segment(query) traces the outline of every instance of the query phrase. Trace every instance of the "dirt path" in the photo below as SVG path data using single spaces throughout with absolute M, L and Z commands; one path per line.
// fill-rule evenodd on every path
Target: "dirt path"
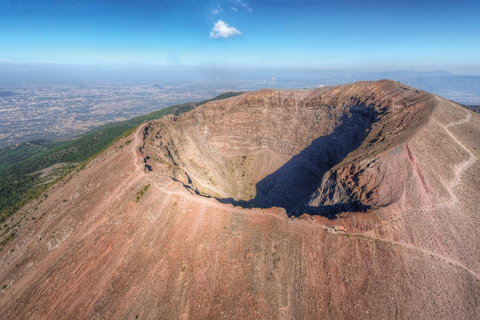
M 138 153 L 139 151 L 140 146 L 139 148 L 140 143 L 144 140 L 140 137 L 142 131 L 144 130 L 144 125 L 142 125 L 138 127 L 134 133 L 134 137 L 130 150 L 133 156 L 133 161 L 135 165 L 135 171 L 138 172 L 142 172 L 142 169 L 140 168 L 139 161 Z
M 457 138 L 448 128 L 453 126 L 460 125 L 464 123 L 469 122 L 471 118 L 471 114 L 468 110 L 464 110 L 467 114 L 466 118 L 456 122 L 452 122 L 444 127 L 446 131 L 452 139 L 458 143 L 467 153 L 469 153 L 470 157 L 456 172 L 455 178 L 452 182 L 450 191 L 455 199 L 455 201 L 457 200 L 454 192 L 453 191 L 453 187 L 459 182 L 464 171 L 471 167 L 478 159 L 465 145 L 460 142 Z M 456 104 L 455 107 L 460 108 Z
M 446 256 L 406 243 L 394 241 L 387 241 L 375 235 L 375 231 L 398 220 L 402 216 L 408 213 L 423 210 L 432 210 L 452 205 L 458 200 L 453 190 L 459 182 L 463 173 L 476 162 L 478 158 L 460 141 L 450 132 L 449 128 L 453 126 L 460 125 L 471 120 L 471 114 L 466 111 L 466 117 L 458 121 L 455 121 L 443 126 L 448 135 L 470 155 L 470 158 L 461 165 L 455 172 L 455 177 L 450 184 L 450 189 L 451 199 L 444 203 L 438 204 L 425 208 L 420 208 L 410 209 L 402 212 L 393 219 L 390 220 L 370 231 L 359 233 L 349 233 L 351 235 L 379 241 L 400 246 L 423 254 L 433 256 L 445 262 L 456 266 L 471 274 L 480 281 L 480 275 L 458 261 Z M 134 134 L 134 139 L 131 149 L 135 166 L 135 172 L 150 180 L 154 187 L 163 193 L 180 196 L 197 203 L 205 210 L 206 206 L 231 212 L 247 214 L 257 214 L 262 213 L 277 219 L 288 220 L 284 217 L 261 209 L 250 210 L 237 208 L 232 205 L 219 203 L 214 199 L 193 195 L 183 188 L 179 188 L 177 182 L 171 181 L 163 187 L 159 186 L 155 180 L 151 175 L 144 172 L 139 161 L 138 153 L 140 145 L 142 142 L 141 132 L 144 126 L 140 126 Z M 308 224 L 311 226 L 324 227 L 319 223 L 317 224 Z M 442 101 L 439 103 L 446 103 Z
M 144 177 L 142 176 L 143 172 L 141 168 L 139 163 L 138 150 L 137 146 L 142 142 L 141 131 L 143 130 L 143 126 L 141 126 L 134 132 L 134 139 L 131 144 L 132 145 L 130 150 L 133 156 L 134 165 L 134 169 L 126 179 L 121 183 L 111 192 L 105 197 L 98 201 L 97 204 L 98 210 L 103 210 L 107 213 L 112 202 L 113 204 L 117 198 L 122 196 L 124 192 L 130 188 L 135 187 Z M 106 219 L 106 217 L 102 217 L 101 219 Z M 97 221 L 97 223 L 101 221 Z
M 126 179 L 107 194 L 101 195 L 96 203 L 96 209 L 100 212 L 108 212 L 111 204 L 115 202 L 115 199 L 122 196 L 125 190 L 135 186 L 144 178 L 141 174 L 144 174 L 139 166 L 139 160 L 136 149 L 138 145 L 142 142 L 141 131 L 144 128 L 140 127 L 134 132 L 134 140 L 131 144 L 131 150 L 135 166 L 133 171 Z M 61 246 L 69 245 L 67 239 L 71 236 L 72 232 L 70 232 L 55 249 L 54 251 L 38 264 L 32 264 L 32 269 L 36 272 L 28 272 L 26 276 L 22 277 L 10 288 L 9 293 L 10 297 L 14 297 L 20 295 L 21 291 L 31 283 L 34 283 L 39 274 L 45 274 L 52 264 L 60 258 L 64 251 L 58 248 Z M 94 226 L 100 225 L 107 217 L 107 215 L 102 215 L 95 222 L 86 220 L 83 224 L 88 224 L 93 222 Z M 86 237 L 95 231 L 95 227 L 82 234 L 82 237 Z M 2 306 L 2 299 L 0 299 L 0 306 Z M 3 299 L 3 303 L 7 302 Z
M 403 247 L 409 250 L 414 251 L 427 255 L 433 256 L 437 258 L 446 263 L 449 263 L 458 267 L 469 273 L 480 281 L 480 275 L 460 262 L 448 257 L 426 249 L 415 246 L 411 244 L 395 241 L 391 241 L 382 239 L 375 236 L 369 236 L 364 234 L 358 233 L 346 233 L 342 234 L 337 234 L 345 237 L 352 236 L 360 238 L 363 238 L 375 241 L 379 241 L 388 245 L 394 245 Z
M 453 121 L 447 125 L 443 126 L 448 135 L 470 155 L 469 159 L 466 161 L 456 170 L 454 179 L 451 181 L 450 186 L 448 190 L 451 196 L 450 200 L 446 202 L 438 204 L 435 204 L 429 207 L 421 208 L 416 208 L 407 210 L 402 212 L 394 218 L 385 222 L 381 225 L 372 230 L 367 232 L 369 235 L 373 235 L 376 230 L 380 228 L 384 227 L 396 221 L 407 213 L 424 210 L 432 210 L 453 205 L 457 200 L 456 195 L 454 191 L 455 186 L 459 183 L 464 172 L 474 164 L 478 159 L 462 142 L 458 140 L 448 128 L 454 126 L 463 124 L 470 121 L 471 115 L 468 111 L 461 109 L 466 112 L 466 117 L 458 121 Z M 459 109 L 461 108 L 452 103 L 453 106 Z M 445 103 L 437 97 L 441 104 Z
M 426 254 L 434 256 L 448 263 L 454 264 L 468 272 L 480 280 L 480 276 L 472 270 L 458 261 L 443 255 L 407 243 L 394 241 L 387 241 L 380 238 L 375 234 L 377 230 L 395 222 L 407 213 L 428 210 L 433 210 L 453 205 L 458 200 L 454 190 L 455 186 L 459 183 L 464 172 L 474 164 L 478 159 L 469 149 L 450 132 L 449 128 L 453 126 L 460 125 L 470 121 L 471 115 L 469 112 L 462 109 L 466 113 L 466 117 L 458 121 L 453 121 L 447 125 L 442 126 L 450 137 L 466 151 L 470 156 L 468 160 L 466 161 L 456 170 L 454 179 L 451 181 L 449 190 L 448 190 L 451 195 L 451 199 L 444 203 L 437 204 L 424 208 L 416 208 L 407 210 L 402 212 L 394 218 L 373 229 L 373 230 L 361 233 L 355 234 L 361 236 L 374 240 L 378 240 L 397 245 Z M 454 104 L 450 104 L 457 108 L 461 109 Z M 444 103 L 442 100 L 440 103 Z
M 453 189 L 460 180 L 463 172 L 473 165 L 478 158 L 450 132 L 448 128 L 453 126 L 460 125 L 471 120 L 471 114 L 465 110 L 467 116 L 463 119 L 455 121 L 443 126 L 448 135 L 464 149 L 469 153 L 470 157 L 465 163 L 458 168 L 455 174 L 455 177 L 450 184 L 449 192 L 451 195 L 451 199 L 444 203 L 437 204 L 424 208 L 417 208 L 406 210 L 402 212 L 394 218 L 378 226 L 374 229 L 364 233 L 372 237 L 375 237 L 375 231 L 380 228 L 384 227 L 398 220 L 399 218 L 408 213 L 423 210 L 432 210 L 452 205 L 457 199 Z M 245 210 L 237 210 L 231 205 L 229 205 L 218 203 L 213 199 L 193 195 L 187 192 L 172 191 L 171 185 L 176 182 L 172 181 L 166 187 L 160 187 L 149 175 L 144 173 L 140 163 L 138 155 L 139 151 L 139 147 L 143 139 L 141 136 L 144 126 L 140 126 L 134 133 L 134 140 L 131 147 L 131 151 L 134 159 L 135 167 L 135 171 L 139 174 L 144 174 L 146 178 L 150 180 L 157 189 L 163 192 L 171 194 L 176 194 L 182 196 L 188 196 L 189 200 L 192 201 L 232 212 L 252 213 L 258 211 L 256 210 L 249 212 Z M 279 219 L 280 216 L 263 212 Z M 445 103 L 438 98 L 437 98 L 441 103 Z M 461 108 L 453 104 L 457 108 Z
M 393 243 L 415 251 L 423 253 L 429 255 L 434 256 L 442 260 L 447 263 L 450 263 L 459 267 L 463 269 L 471 274 L 479 280 L 480 280 L 480 275 L 479 275 L 475 272 L 469 268 L 458 261 L 445 256 L 426 249 L 417 247 L 413 245 L 404 243 L 396 242 L 391 242 Z

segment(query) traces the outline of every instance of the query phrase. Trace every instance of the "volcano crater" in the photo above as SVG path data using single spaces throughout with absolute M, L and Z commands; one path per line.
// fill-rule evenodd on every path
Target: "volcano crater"
M 357 83 L 355 89 L 332 87 L 309 90 L 263 90 L 220 101 L 210 102 L 178 117 L 168 117 L 150 123 L 145 127 L 144 144 L 141 148 L 145 154 L 144 163 L 152 172 L 167 175 L 180 183 L 191 192 L 201 196 L 214 198 L 221 202 L 249 208 L 260 208 L 283 207 L 289 216 L 298 216 L 304 213 L 335 218 L 339 213 L 365 211 L 371 208 L 388 205 L 399 199 L 390 194 L 387 200 L 379 192 L 380 181 L 371 182 L 371 177 L 362 174 L 377 163 L 379 154 L 391 151 L 408 139 L 409 135 L 423 123 L 429 108 L 425 101 L 425 95 L 391 81 L 375 83 Z M 383 89 L 389 94 L 377 95 Z M 357 92 L 349 96 L 350 91 Z M 347 171 L 347 175 L 338 173 Z

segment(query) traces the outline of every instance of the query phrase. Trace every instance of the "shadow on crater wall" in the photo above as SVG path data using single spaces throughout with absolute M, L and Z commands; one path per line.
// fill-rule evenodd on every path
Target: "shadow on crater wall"
M 319 186 L 325 173 L 339 163 L 352 151 L 358 148 L 366 137 L 372 124 L 377 120 L 377 116 L 373 108 L 363 108 L 362 110 L 350 109 L 351 117 L 345 115 L 341 117 L 341 124 L 329 135 L 320 137 L 314 140 L 311 145 L 292 158 L 279 169 L 256 184 L 257 192 L 255 198 L 249 201 L 237 201 L 231 198 L 216 199 L 220 202 L 245 207 L 269 208 L 274 206 L 284 208 L 289 216 L 298 216 L 305 212 L 312 214 L 321 215 L 332 219 L 339 213 L 347 211 L 364 211 L 369 209 L 359 203 L 341 203 L 333 205 L 316 207 L 309 210 L 307 204 L 310 196 Z M 307 208 L 300 212 L 295 208 Z

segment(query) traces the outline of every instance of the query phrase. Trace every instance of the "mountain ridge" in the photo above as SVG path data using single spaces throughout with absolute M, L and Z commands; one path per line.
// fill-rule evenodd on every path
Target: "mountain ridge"
M 303 141 L 303 145 L 256 139 L 250 141 L 214 130 L 222 118 L 231 125 L 232 132 L 250 135 L 269 128 L 242 128 L 242 122 L 251 125 L 255 114 L 268 113 L 281 128 L 270 135 L 287 142 L 295 123 L 296 99 L 307 91 L 262 91 L 228 99 L 178 117 L 172 116 L 142 125 L 131 136 L 121 139 L 77 172 L 16 214 L 23 219 L 7 222 L 23 224 L 21 230 L 0 254 L 0 281 L 7 286 L 0 292 L 0 305 L 6 318 L 101 318 L 270 318 L 279 319 L 312 318 L 477 318 L 480 299 L 480 259 L 477 247 L 480 224 L 477 215 L 479 202 L 472 191 L 480 182 L 479 150 L 480 116 L 450 101 L 389 81 L 382 81 L 323 88 L 317 92 L 326 102 L 329 95 L 338 103 L 319 109 L 317 102 L 308 105 L 310 111 L 297 118 L 299 123 L 319 121 L 317 134 L 328 135 L 349 118 L 353 124 L 364 116 L 351 114 L 352 108 L 368 96 L 361 88 L 375 87 L 377 107 L 392 111 L 371 130 L 360 146 L 331 168 L 323 181 L 336 174 L 334 185 L 347 185 L 350 178 L 356 187 L 371 177 L 377 178 L 379 192 L 397 178 L 405 190 L 397 201 L 362 212 L 352 211 L 340 212 L 333 219 L 320 215 L 302 215 L 290 218 L 283 208 L 244 208 L 195 194 L 203 191 L 197 187 L 217 178 L 198 166 L 209 158 L 222 159 L 220 151 L 229 153 L 231 168 L 246 168 L 262 159 L 277 159 L 272 153 L 244 154 L 250 144 L 261 152 L 266 142 L 273 146 L 280 157 L 263 171 L 275 171 L 311 144 L 317 137 L 301 132 L 290 141 Z M 385 143 L 371 142 L 382 129 Z M 250 105 L 250 118 L 236 114 Z M 195 167 L 187 158 L 202 155 Z M 268 106 L 285 114 L 264 111 Z M 344 226 L 348 231 L 336 231 L 334 226 Z M 249 97 L 250 101 L 241 107 L 238 103 Z M 234 146 L 224 142 L 236 138 Z M 186 147 L 194 140 L 196 149 Z M 193 135 L 198 125 L 199 137 Z M 312 132 L 310 125 L 304 131 Z

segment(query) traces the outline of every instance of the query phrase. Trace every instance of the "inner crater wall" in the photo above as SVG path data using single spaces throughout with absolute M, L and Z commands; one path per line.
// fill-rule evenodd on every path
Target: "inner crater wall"
M 277 90 L 267 89 L 219 101 L 210 102 L 178 117 L 169 117 L 149 123 L 145 131 L 145 161 L 149 169 L 168 176 L 183 183 L 189 190 L 200 195 L 214 197 L 222 201 L 244 206 L 267 207 L 277 206 L 285 208 L 289 214 L 300 214 L 307 209 L 306 204 L 313 205 L 312 194 L 319 194 L 318 189 L 327 173 L 341 164 L 359 162 L 400 144 L 424 122 L 429 105 L 425 102 L 428 95 L 390 81 L 358 83 L 351 85 L 309 90 Z M 354 209 L 363 209 L 363 204 Z

